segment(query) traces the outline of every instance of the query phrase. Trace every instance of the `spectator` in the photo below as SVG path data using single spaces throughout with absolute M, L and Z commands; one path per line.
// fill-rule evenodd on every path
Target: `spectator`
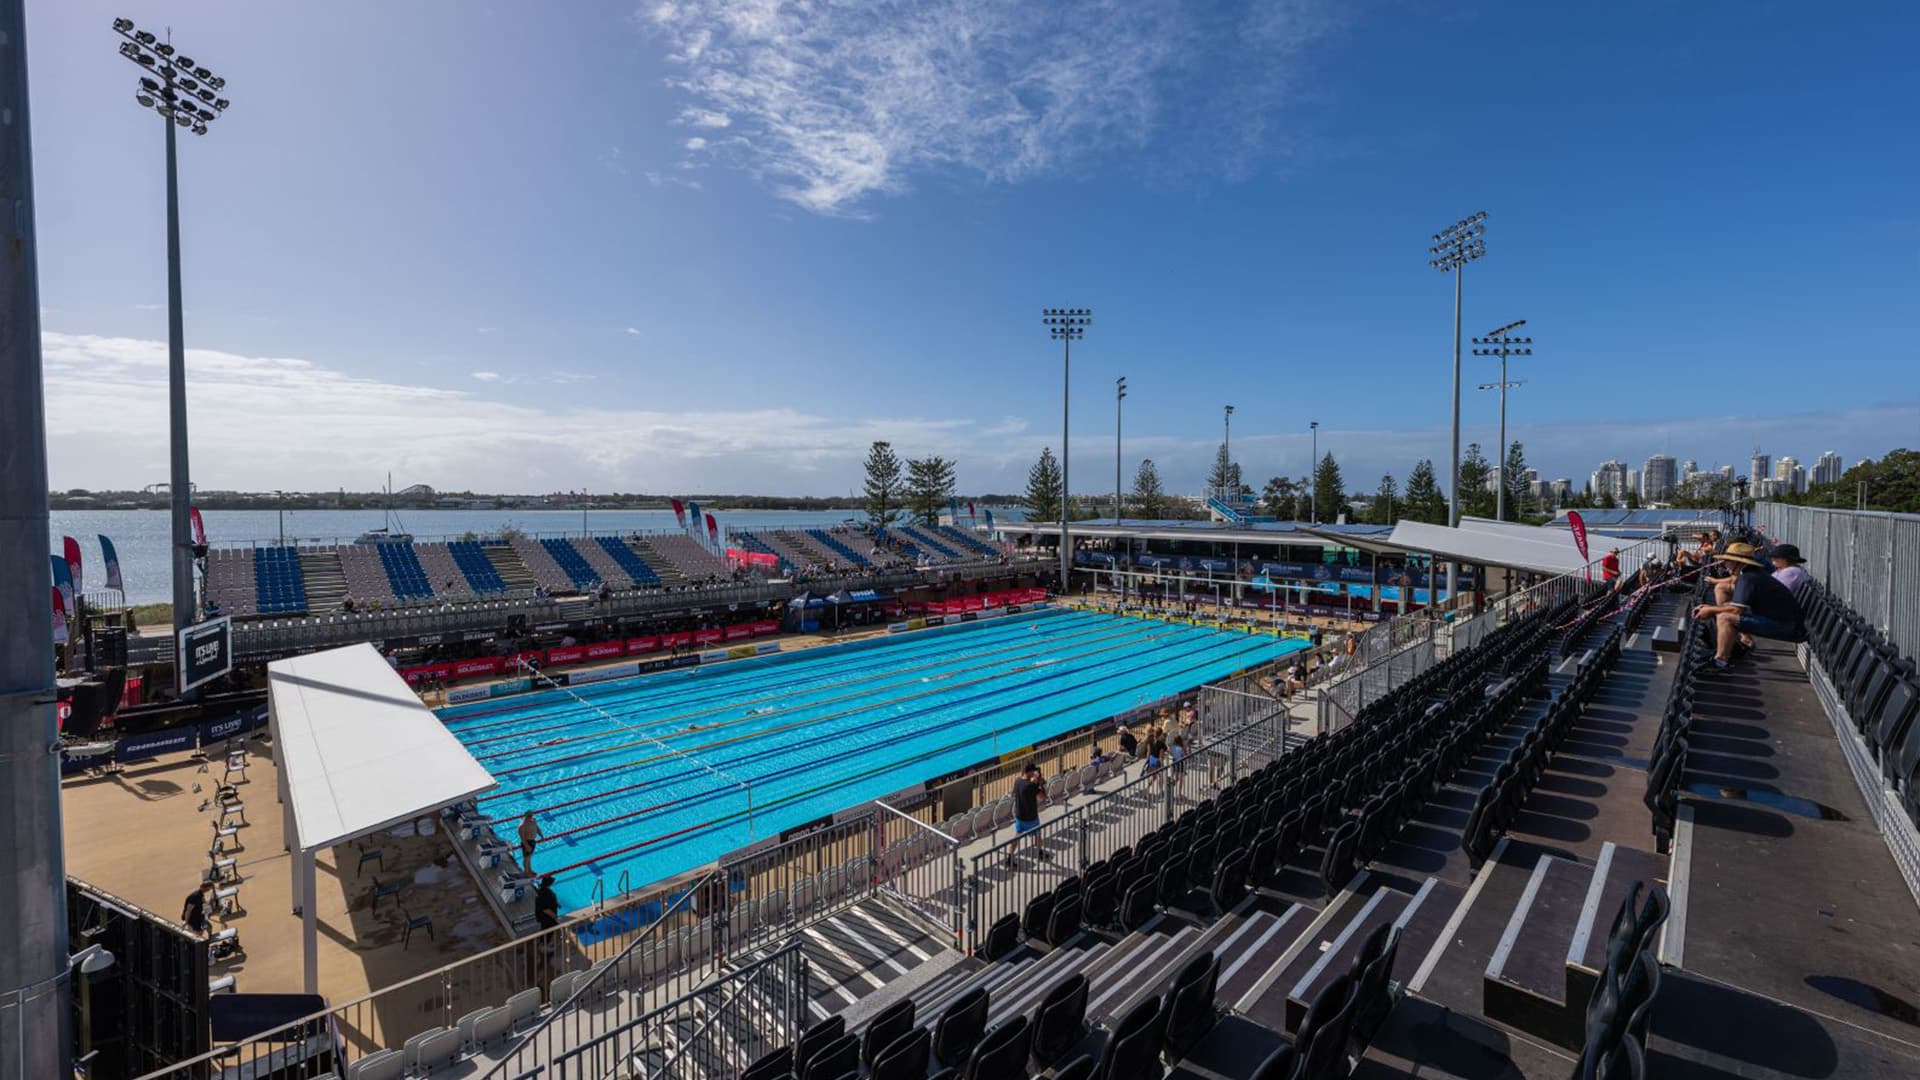
M 1137 756 L 1139 744 L 1137 738 L 1127 725 L 1122 724 L 1117 736 L 1120 751 L 1130 758 Z
M 1616 581 L 1621 575 L 1621 567 L 1618 547 L 1610 549 L 1601 561 L 1603 582 L 1610 584 Z
M 1731 580 L 1716 587 L 1716 603 L 1698 605 L 1692 614 L 1695 620 L 1713 619 L 1716 627 L 1716 656 L 1704 669 L 1720 673 L 1731 669 L 1737 646 L 1750 645 L 1753 636 L 1785 641 L 1805 640 L 1800 608 L 1790 589 L 1769 574 L 1749 544 L 1729 543 L 1725 551 L 1715 556 L 1716 561 L 1738 570 Z
M 1040 824 L 1040 805 L 1046 800 L 1047 795 L 1040 767 L 1035 763 L 1029 762 L 1013 785 L 1012 796 L 1014 804 L 1016 837 L 1036 832 Z M 1047 858 L 1046 852 L 1035 844 L 1035 838 L 1030 838 L 1027 846 L 1034 851 L 1036 857 L 1044 862 Z M 1007 860 L 1009 865 L 1016 865 L 1014 853 L 1010 852 Z
M 1770 555 L 1770 561 L 1774 568 L 1772 577 L 1788 588 L 1798 603 L 1804 607 L 1805 591 L 1812 582 L 1811 576 L 1803 568 L 1805 561 L 1796 545 L 1790 544 L 1774 545 Z

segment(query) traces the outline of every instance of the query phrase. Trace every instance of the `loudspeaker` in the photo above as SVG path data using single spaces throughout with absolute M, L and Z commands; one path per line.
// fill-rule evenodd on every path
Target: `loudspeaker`
M 110 668 L 124 668 L 127 661 L 128 647 L 126 630 L 123 626 L 97 625 L 92 629 L 92 670 L 99 671 Z

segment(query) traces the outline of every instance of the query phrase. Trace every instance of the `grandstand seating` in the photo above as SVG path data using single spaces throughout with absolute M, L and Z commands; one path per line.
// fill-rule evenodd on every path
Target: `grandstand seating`
M 476 593 L 460 565 L 456 561 L 447 543 L 416 543 L 410 545 L 434 597 L 438 599 L 452 601 L 465 601 L 475 599 Z
M 952 539 L 940 535 L 934 530 L 918 525 L 910 524 L 896 527 L 894 531 L 898 533 L 904 533 L 922 553 L 942 559 L 956 560 L 964 557 Z
M 355 543 L 339 545 L 336 550 L 345 580 L 345 595 L 351 598 L 361 611 L 377 607 L 391 607 L 401 603 L 400 597 L 395 591 L 384 561 L 376 548 L 380 545 Z
M 221 613 L 233 616 L 244 616 L 259 613 L 254 550 L 248 548 L 212 548 L 207 555 L 204 600 Z
M 861 539 L 844 530 L 809 529 L 805 533 L 820 546 L 831 552 L 839 559 L 850 565 L 862 568 L 872 566 L 872 561 L 855 545 L 861 543 Z
M 747 531 L 731 533 L 731 540 L 741 549 L 759 554 L 776 556 L 781 573 L 790 574 L 803 567 L 810 561 L 794 552 L 787 550 L 784 544 L 776 546 L 769 534 Z
M 392 592 L 402 602 L 414 602 L 433 599 L 434 591 L 411 543 L 388 542 L 373 545 L 387 575 Z
M 716 555 L 690 536 L 676 533 L 647 536 L 646 543 L 677 571 L 692 582 L 703 581 L 711 577 L 726 579 L 731 570 L 722 556 Z
M 660 576 L 635 550 L 619 537 L 600 536 L 595 538 L 596 544 L 626 576 L 633 586 L 657 586 L 661 584 Z
M 551 549 L 542 542 L 524 537 L 515 537 L 510 544 L 533 578 L 534 584 L 553 593 L 573 592 L 582 587 L 576 584 L 571 574 L 561 566 Z
M 448 557 L 475 596 L 487 596 L 505 593 L 509 588 L 493 564 L 488 558 L 479 542 L 469 540 L 452 542 L 444 546 Z M 422 545 L 429 553 L 441 545 Z M 432 556 L 423 553 L 423 564 Z
M 542 538 L 538 542 L 552 557 L 561 570 L 565 573 L 574 588 L 584 591 L 594 588 L 603 582 L 602 576 L 583 556 L 570 539 L 564 538 Z
M 307 599 L 297 551 L 295 547 L 258 547 L 253 549 L 256 595 L 255 611 L 264 614 L 303 612 L 307 609 Z
M 1001 553 L 998 549 L 969 532 L 950 525 L 939 526 L 938 534 L 950 544 L 967 552 L 984 556 L 995 556 Z

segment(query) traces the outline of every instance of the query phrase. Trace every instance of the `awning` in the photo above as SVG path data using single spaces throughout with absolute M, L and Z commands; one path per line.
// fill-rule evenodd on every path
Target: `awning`
M 400 675 L 372 645 L 364 643 L 275 661 L 269 664 L 269 721 L 274 738 L 286 844 L 293 852 L 294 897 L 302 914 L 306 992 L 317 992 L 317 920 L 314 885 L 316 851 L 431 814 L 497 787 L 494 779 L 408 687 Z
M 1535 572 L 1557 574 L 1579 571 L 1586 565 L 1568 534 L 1534 527 L 1484 521 L 1481 526 L 1456 528 L 1402 520 L 1384 544 L 1405 553 L 1430 553 L 1438 559 Z

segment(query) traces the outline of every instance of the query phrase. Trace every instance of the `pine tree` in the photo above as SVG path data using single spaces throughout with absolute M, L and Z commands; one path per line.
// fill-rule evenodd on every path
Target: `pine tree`
M 1230 460 L 1228 453 L 1228 445 L 1223 441 L 1217 449 L 1215 458 L 1206 481 L 1209 492 L 1224 500 L 1235 501 L 1251 498 L 1252 491 L 1245 483 L 1240 465 Z
M 1531 493 L 1526 477 L 1527 466 L 1522 443 L 1517 440 L 1510 442 L 1500 479 L 1506 488 L 1506 520 L 1525 520 L 1525 509 L 1530 501 Z
M 1313 520 L 1323 523 L 1338 523 L 1339 515 L 1347 510 L 1347 499 L 1341 471 L 1330 451 L 1325 453 L 1315 469 L 1313 483 L 1310 491 L 1315 502 Z
M 1134 512 L 1140 517 L 1147 519 L 1157 519 L 1164 515 L 1165 494 L 1155 463 L 1150 459 L 1143 459 L 1136 472 L 1131 495 Z
M 887 441 L 876 441 L 871 445 L 865 466 L 866 473 L 865 484 L 866 510 L 870 524 L 881 527 L 889 526 L 900 517 L 902 467 L 900 460 Z
M 1404 499 L 1405 509 L 1402 516 L 1415 521 L 1432 524 L 1446 524 L 1448 515 L 1446 499 L 1437 482 L 1434 467 L 1430 459 L 1421 459 L 1409 474 Z
M 1045 448 L 1029 473 L 1027 490 L 1023 502 L 1027 520 L 1059 522 L 1061 511 L 1062 479 L 1059 464 L 1049 448 Z
M 1396 481 L 1391 473 L 1383 474 L 1369 510 L 1369 518 L 1372 523 L 1382 525 L 1393 525 L 1398 517 L 1400 508 L 1396 506 L 1398 495 Z
M 955 465 L 953 461 L 936 456 L 920 459 L 908 459 L 907 464 L 907 500 L 914 517 L 922 524 L 931 527 L 939 525 L 939 513 L 948 503 L 953 494 L 955 481 Z
M 1461 459 L 1459 481 L 1460 488 L 1459 497 L 1462 515 L 1489 518 L 1494 517 L 1495 501 L 1492 485 L 1492 467 L 1478 442 L 1469 443 Z

